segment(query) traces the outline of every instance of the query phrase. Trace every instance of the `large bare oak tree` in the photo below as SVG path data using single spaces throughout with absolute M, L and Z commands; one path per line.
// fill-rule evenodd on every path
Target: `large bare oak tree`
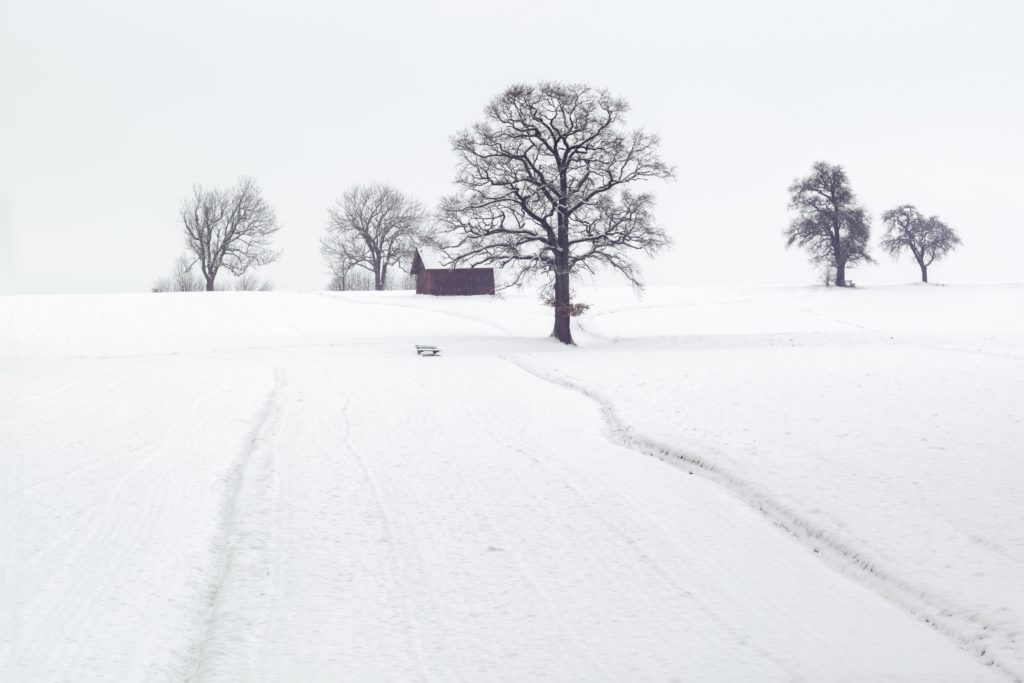
M 846 286 L 846 268 L 859 262 L 872 262 L 868 250 L 870 235 L 870 220 L 864 208 L 857 203 L 844 169 L 840 166 L 817 161 L 813 166 L 811 175 L 795 180 L 790 187 L 790 209 L 796 210 L 797 215 L 784 233 L 787 238 L 787 247 L 796 244 L 808 250 L 811 262 L 833 269 L 836 286 Z
M 182 202 L 181 214 L 186 236 L 186 246 L 193 254 L 205 281 L 206 291 L 215 290 L 215 280 L 220 269 L 224 268 L 239 278 L 250 269 L 271 263 L 279 257 L 280 253 L 270 248 L 270 238 L 280 229 L 274 211 L 267 202 L 253 179 L 241 178 L 235 186 L 226 190 L 206 189 L 199 185 L 194 186 L 192 196 Z
M 374 275 L 374 289 L 382 291 L 386 287 L 389 267 L 396 267 L 410 258 L 417 241 L 427 241 L 426 212 L 420 203 L 388 185 L 373 184 L 368 186 L 355 186 L 346 191 L 336 205 L 330 209 L 326 235 L 321 240 L 321 254 L 335 278 L 344 288 L 349 273 L 354 268 L 364 268 Z
M 924 217 L 913 205 L 905 204 L 884 213 L 882 219 L 888 228 L 881 242 L 882 248 L 896 258 L 902 251 L 910 251 L 919 266 L 923 283 L 928 283 L 928 268 L 935 260 L 940 259 L 961 244 L 961 240 L 955 231 L 936 216 Z
M 643 286 L 638 268 L 630 256 L 632 252 L 657 253 L 671 242 L 653 216 L 654 199 L 650 194 L 631 192 L 629 186 L 641 180 L 672 178 L 673 170 L 658 157 L 659 138 L 640 130 L 624 130 L 624 118 L 629 108 L 625 100 L 583 84 L 544 83 L 537 85 L 514 85 L 495 98 L 484 110 L 485 120 L 453 136 L 452 145 L 458 159 L 457 194 L 443 199 L 437 215 L 438 242 L 450 266 L 498 265 L 513 275 L 509 287 L 541 274 L 554 287 L 554 337 L 567 344 L 573 343 L 569 321 L 573 311 L 570 281 L 572 274 L 606 266 L 623 274 L 636 288 Z

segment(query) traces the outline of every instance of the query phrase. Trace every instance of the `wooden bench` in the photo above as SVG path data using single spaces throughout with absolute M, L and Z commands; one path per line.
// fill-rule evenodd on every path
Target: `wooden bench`
M 441 351 L 438 347 L 430 345 L 416 345 L 415 347 L 418 355 L 425 356 L 435 356 L 439 355 Z

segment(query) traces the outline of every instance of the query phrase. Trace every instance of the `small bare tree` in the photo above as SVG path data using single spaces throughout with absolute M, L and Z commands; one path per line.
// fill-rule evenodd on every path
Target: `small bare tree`
M 357 271 L 348 273 L 344 280 L 340 275 L 334 274 L 329 281 L 327 287 L 327 291 L 367 291 L 376 290 L 372 274 L 368 271 L 361 269 Z M 395 271 L 391 271 L 385 284 L 385 290 L 406 290 L 415 289 L 415 278 L 399 270 L 397 276 Z
M 234 289 L 237 291 L 251 291 L 266 292 L 273 291 L 273 284 L 268 280 L 259 279 L 255 274 L 249 273 L 245 273 L 236 280 Z
M 356 275 L 353 271 L 358 268 L 364 252 L 364 244 L 358 234 L 351 232 L 332 231 L 328 227 L 328 233 L 320 240 L 320 248 L 321 254 L 332 275 L 330 287 L 333 291 L 344 291 L 357 288 L 351 286 Z
M 174 291 L 183 292 L 194 292 L 203 290 L 203 283 L 192 270 L 192 264 L 187 256 L 183 254 L 175 262 L 172 273 L 172 280 Z
M 370 291 L 375 290 L 373 278 L 371 274 L 367 271 L 361 269 L 357 271 L 348 273 L 343 280 L 339 275 L 332 276 L 328 286 L 328 291 Z
M 321 254 L 334 275 L 344 287 L 350 272 L 355 268 L 363 268 L 373 274 L 375 290 L 384 290 L 387 285 L 389 268 L 396 267 L 409 258 L 417 241 L 427 241 L 426 214 L 421 204 L 388 185 L 373 184 L 368 186 L 355 186 L 346 191 L 336 205 L 330 209 L 326 235 L 321 240 Z
M 181 215 L 185 230 L 187 247 L 194 255 L 204 279 L 206 291 L 214 291 L 216 275 L 222 267 L 239 278 L 251 268 L 274 262 L 281 254 L 270 248 L 270 238 L 280 229 L 274 211 L 264 199 L 260 190 L 252 178 L 242 178 L 235 187 L 226 190 L 206 189 L 199 185 L 193 187 L 193 196 L 182 202 Z
M 347 291 L 347 284 L 343 278 L 333 273 L 326 287 L 326 291 Z
M 202 291 L 204 287 L 203 283 L 192 270 L 192 263 L 186 255 L 181 255 L 176 260 L 172 269 L 171 277 L 160 278 L 150 289 L 154 292 L 191 292 Z
M 627 101 L 583 84 L 543 83 L 539 85 L 514 85 L 497 97 L 484 109 L 485 120 L 454 136 L 451 142 L 459 163 L 456 182 L 461 192 L 442 201 L 438 214 L 438 244 L 450 265 L 498 265 L 511 273 L 510 287 L 541 274 L 553 288 L 554 328 L 551 336 L 572 345 L 570 319 L 574 311 L 570 286 L 571 277 L 580 271 L 593 272 L 603 265 L 619 272 L 637 288 L 643 287 L 639 270 L 630 252 L 654 254 L 670 244 L 669 236 L 657 225 L 653 213 L 654 199 L 650 194 L 629 192 L 631 184 L 653 178 L 670 179 L 674 172 L 658 156 L 659 139 L 641 130 L 624 130 Z
M 888 228 L 880 244 L 889 253 L 896 258 L 905 250 L 911 252 L 919 266 L 923 283 L 928 283 L 928 267 L 936 260 L 942 258 L 962 243 L 955 231 L 936 216 L 924 217 L 913 205 L 905 204 L 884 213 L 882 219 Z
M 864 208 L 857 204 L 845 172 L 841 166 L 818 162 L 813 165 L 811 175 L 796 180 L 790 187 L 790 209 L 796 210 L 798 214 L 784 233 L 787 238 L 787 247 L 796 244 L 808 250 L 811 262 L 834 270 L 835 284 L 841 287 L 846 285 L 846 267 L 861 262 L 873 262 L 868 250 L 870 235 L 870 220 Z

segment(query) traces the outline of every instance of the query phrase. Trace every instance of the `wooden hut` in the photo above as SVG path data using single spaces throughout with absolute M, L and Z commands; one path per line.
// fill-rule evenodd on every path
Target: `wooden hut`
M 457 268 L 453 269 L 433 268 L 426 268 L 418 248 L 414 254 L 410 272 L 416 279 L 416 293 L 440 296 L 479 295 L 492 295 L 496 292 L 493 268 Z

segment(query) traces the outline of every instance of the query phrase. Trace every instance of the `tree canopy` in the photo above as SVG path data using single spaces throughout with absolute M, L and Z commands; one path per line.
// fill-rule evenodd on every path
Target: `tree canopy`
M 883 213 L 882 219 L 887 228 L 886 232 L 881 242 L 882 248 L 895 257 L 906 251 L 911 252 L 921 271 L 922 282 L 928 283 L 928 268 L 934 261 L 942 258 L 961 244 L 961 240 L 955 231 L 936 216 L 925 217 L 913 205 L 905 204 Z
M 798 213 L 784 232 L 789 247 L 795 244 L 806 249 L 812 262 L 834 270 L 836 286 L 846 286 L 846 267 L 862 262 L 873 261 L 869 253 L 870 220 L 864 208 L 857 201 L 843 167 L 816 161 L 809 176 L 795 180 L 790 187 L 790 208 Z
M 354 268 L 362 268 L 373 274 L 375 290 L 383 290 L 386 286 L 389 268 L 400 264 L 411 257 L 413 248 L 418 240 L 426 241 L 426 213 L 421 204 L 390 185 L 372 184 L 367 186 L 355 186 L 347 190 L 329 211 L 327 233 L 321 240 L 321 253 L 335 277 L 344 288 L 349 272 Z
M 515 286 L 539 274 L 553 287 L 555 319 L 553 336 L 566 343 L 573 343 L 569 322 L 572 311 L 570 277 L 581 271 L 594 272 L 603 266 L 619 272 L 634 286 L 642 287 L 642 278 L 631 253 L 654 254 L 668 246 L 671 240 L 653 218 L 654 196 L 630 189 L 638 181 L 672 178 L 674 170 L 658 157 L 659 138 L 642 130 L 625 130 L 626 101 L 584 84 L 542 83 L 538 85 L 515 84 L 493 100 L 484 110 L 484 120 L 452 137 L 452 147 L 458 159 L 456 183 L 460 191 L 442 201 L 437 218 L 439 244 L 450 265 L 503 267 Z
M 280 228 L 274 211 L 263 197 L 261 191 L 253 179 L 242 177 L 234 187 L 224 190 L 206 189 L 199 185 L 194 185 L 192 197 L 183 201 L 180 213 L 185 232 L 187 248 L 192 252 L 204 278 L 207 291 L 214 291 L 215 279 L 220 269 L 225 268 L 238 278 L 252 268 L 262 266 L 275 261 L 281 254 L 270 247 L 270 239 Z

